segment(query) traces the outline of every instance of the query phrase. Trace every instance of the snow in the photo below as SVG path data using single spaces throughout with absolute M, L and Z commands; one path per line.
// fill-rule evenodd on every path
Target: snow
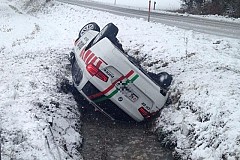
M 185 30 L 156 23 L 148 23 L 142 19 L 130 18 L 56 2 L 32 4 L 22 3 L 27 1 L 1 0 L 0 5 L 1 16 L 0 21 L 0 76 L 1 82 L 0 93 L 1 143 L 1 155 L 3 159 L 81 159 L 79 148 L 82 142 L 82 138 L 80 134 L 80 114 L 76 103 L 71 94 L 65 94 L 58 88 L 63 79 L 70 79 L 69 63 L 66 56 L 72 49 L 74 40 L 82 26 L 89 22 L 94 21 L 101 27 L 111 22 L 118 26 L 119 30 L 118 38 L 127 52 L 136 58 L 142 60 L 141 64 L 147 71 L 158 72 L 165 71 L 173 75 L 174 80 L 171 89 L 171 96 L 172 103 L 164 108 L 156 122 L 156 132 L 162 132 L 167 133 L 165 138 L 177 144 L 174 151 L 185 159 L 228 159 L 238 159 L 240 155 L 240 97 L 240 40 L 221 37 Z
M 1 140 L 2 148 L 1 155 L 2 159 L 39 159 L 43 160 L 58 159 L 71 159 L 69 155 L 76 159 L 82 159 L 77 147 L 81 145 L 82 138 L 79 132 L 79 122 L 80 114 L 77 106 L 71 95 L 67 95 L 59 91 L 58 87 L 60 79 L 64 77 L 66 71 L 67 55 L 70 45 L 64 45 L 67 41 L 59 38 L 57 35 L 63 33 L 64 29 L 55 29 L 54 23 L 47 24 L 48 21 L 53 21 L 54 17 L 47 17 L 47 14 L 36 14 L 31 11 L 31 3 L 29 9 L 29 14 L 24 13 L 21 9 L 23 5 L 16 2 L 1 1 L 0 6 L 1 11 L 0 28 L 0 35 L 1 39 L 0 46 L 0 57 L 1 61 L 0 65 L 1 83 L 0 90 Z

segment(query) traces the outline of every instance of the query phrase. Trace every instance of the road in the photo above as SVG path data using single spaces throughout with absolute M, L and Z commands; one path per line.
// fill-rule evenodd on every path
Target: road
M 231 38 L 240 39 L 240 23 L 228 22 L 213 20 L 203 18 L 184 16 L 177 15 L 167 14 L 152 12 L 151 15 L 151 21 L 152 21 L 164 24 L 171 26 L 175 26 L 183 29 L 196 31 L 198 32 L 220 36 Z M 127 8 L 118 7 L 116 6 L 103 4 L 89 1 L 73 0 L 58 0 L 58 1 L 71 4 L 102 11 L 106 11 L 117 15 L 131 17 L 147 19 L 148 15 L 148 12 L 146 11 Z

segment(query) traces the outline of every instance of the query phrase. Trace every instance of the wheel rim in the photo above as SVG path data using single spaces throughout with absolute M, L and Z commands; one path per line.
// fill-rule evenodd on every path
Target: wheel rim
M 94 25 L 93 24 L 90 24 L 86 25 L 86 26 L 82 28 L 80 35 L 81 37 L 86 31 L 90 30 L 93 30 L 94 29 Z

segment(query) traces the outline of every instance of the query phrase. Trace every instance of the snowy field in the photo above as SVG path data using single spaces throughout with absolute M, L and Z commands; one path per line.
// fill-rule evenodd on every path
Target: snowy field
M 70 79 L 69 66 L 67 55 L 71 49 L 81 27 L 88 22 L 95 21 L 102 27 L 111 21 L 119 27 L 118 37 L 127 53 L 141 60 L 142 66 L 147 70 L 154 72 L 166 71 L 172 74 L 174 79 L 171 91 L 172 104 L 168 105 L 162 112 L 160 117 L 156 121 L 156 131 L 161 137 L 161 141 L 170 141 L 176 145 L 175 153 L 185 159 L 199 159 L 216 160 L 225 159 L 234 160 L 240 158 L 240 48 L 240 39 L 232 39 L 197 33 L 155 23 L 149 23 L 141 19 L 129 18 L 75 6 L 55 2 L 45 5 L 42 0 L 36 4 L 28 3 L 18 0 L 1 0 L 0 5 L 0 76 L 1 84 L 0 88 L 1 154 L 2 159 L 38 159 L 42 160 L 61 159 L 81 159 L 80 150 L 82 138 L 79 133 L 81 128 L 79 120 L 80 115 L 76 103 L 71 95 L 63 93 L 59 87 L 63 79 Z

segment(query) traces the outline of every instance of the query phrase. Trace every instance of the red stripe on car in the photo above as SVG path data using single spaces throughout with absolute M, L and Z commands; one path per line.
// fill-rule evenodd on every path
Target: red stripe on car
M 91 61 L 89 64 L 92 63 L 90 64 L 94 64 L 97 59 L 96 55 Z
M 91 52 L 92 54 L 91 50 L 88 50 L 85 54 L 83 59 L 84 63 L 85 61 L 90 54 Z
M 125 78 L 129 78 L 134 72 L 132 69 L 125 77 Z
M 97 63 L 96 68 L 98 68 L 99 69 L 102 63 L 103 63 L 100 59 Z
M 86 62 L 84 63 L 89 64 L 89 61 L 96 55 L 92 52 L 86 60 Z
M 103 91 L 96 94 L 92 95 L 87 98 L 92 99 L 94 99 L 107 93 L 113 88 L 114 88 L 115 84 L 120 81 L 121 81 L 125 78 L 129 78 L 134 72 L 132 69 L 126 76 L 122 76 L 111 84 L 108 88 Z
M 81 51 L 80 55 L 81 59 L 83 57 L 85 52 L 85 48 Z

